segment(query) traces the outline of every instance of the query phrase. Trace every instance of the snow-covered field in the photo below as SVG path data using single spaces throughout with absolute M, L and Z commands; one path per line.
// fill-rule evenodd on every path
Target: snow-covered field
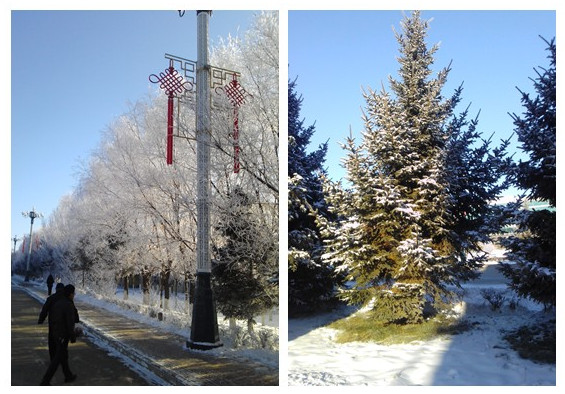
M 340 344 L 333 342 L 337 331 L 324 327 L 327 323 L 350 314 L 354 310 L 345 308 L 332 314 L 289 320 L 288 369 L 288 386 L 313 385 L 482 385 L 508 386 L 513 385 L 556 385 L 556 365 L 538 364 L 521 358 L 503 339 L 503 330 L 510 330 L 531 322 L 555 318 L 555 313 L 544 313 L 541 306 L 522 300 L 514 311 L 505 304 L 500 311 L 493 311 L 480 293 L 481 289 L 490 288 L 507 293 L 507 299 L 513 298 L 504 284 L 494 284 L 497 274 L 493 267 L 487 267 L 484 282 L 467 284 L 459 312 L 465 319 L 473 324 L 473 329 L 455 336 L 437 338 L 429 341 L 397 345 L 383 345 L 359 342 Z

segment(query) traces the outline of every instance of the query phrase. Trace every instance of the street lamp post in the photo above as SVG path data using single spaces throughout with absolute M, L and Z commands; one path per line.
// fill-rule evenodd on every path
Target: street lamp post
M 12 256 L 11 261 L 11 275 L 13 275 L 13 262 L 14 256 L 16 252 L 16 245 L 18 240 L 20 240 L 15 235 L 12 239 L 12 240 L 14 243 Z
M 159 83 L 169 97 L 167 144 L 167 164 L 173 164 L 172 155 L 172 101 L 175 97 L 193 102 L 193 90 L 195 86 L 196 116 L 197 187 L 197 241 L 196 249 L 197 267 L 190 339 L 187 342 L 187 347 L 204 350 L 222 346 L 219 336 L 215 304 L 211 284 L 210 227 L 210 159 L 211 135 L 211 111 L 212 103 L 211 88 L 220 97 L 223 92 L 234 108 L 234 173 L 239 173 L 239 136 L 238 109 L 251 95 L 237 82 L 238 72 L 209 65 L 208 48 L 208 37 L 209 21 L 212 11 L 197 10 L 197 62 L 165 53 L 165 58 L 169 59 L 169 68 L 163 73 L 150 75 L 149 80 L 154 83 Z M 214 106 L 221 108 L 229 102 L 221 98 Z M 178 64 L 183 74 L 181 77 L 173 65 Z M 224 85 L 230 76 L 232 81 Z M 180 17 L 185 14 L 179 11 Z
M 12 241 L 14 242 L 13 250 L 14 255 L 16 251 L 16 244 L 19 239 L 18 239 L 15 235 L 13 239 L 12 237 Z
M 29 269 L 30 259 L 32 247 L 32 236 L 34 219 L 40 217 L 42 217 L 42 214 L 35 211 L 35 209 L 30 210 L 32 211 L 26 212 L 22 212 L 23 217 L 28 217 L 31 219 L 30 232 L 28 251 L 26 262 L 26 267 L 25 282 L 29 282 Z
M 209 76 L 210 67 L 208 57 L 208 28 L 211 11 L 197 11 L 197 53 L 196 86 L 197 115 L 196 126 L 197 149 L 197 273 L 190 341 L 186 341 L 189 348 L 206 349 L 222 346 L 219 337 L 216 310 L 211 285 L 211 268 L 209 244 L 210 234 L 209 222 L 210 218 L 209 205 L 210 183 L 210 137 L 211 139 Z

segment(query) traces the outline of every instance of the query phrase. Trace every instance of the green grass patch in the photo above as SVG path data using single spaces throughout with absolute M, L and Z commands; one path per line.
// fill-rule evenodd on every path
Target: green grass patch
M 386 345 L 408 343 L 415 341 L 424 341 L 432 339 L 442 335 L 455 335 L 472 329 L 472 325 L 468 322 L 439 315 L 420 324 L 408 324 L 402 325 L 390 324 L 386 324 L 376 318 L 370 313 L 358 314 L 332 322 L 328 327 L 333 329 L 340 330 L 335 340 L 339 343 L 344 343 L 357 341 L 362 342 L 374 342 Z
M 539 363 L 552 364 L 556 364 L 556 322 L 553 320 L 548 322 L 542 323 L 537 325 L 523 326 L 505 335 L 504 338 L 521 357 Z

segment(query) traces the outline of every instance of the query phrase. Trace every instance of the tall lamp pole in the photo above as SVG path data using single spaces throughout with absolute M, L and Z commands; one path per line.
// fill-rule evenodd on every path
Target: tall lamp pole
M 40 217 L 42 217 L 42 214 L 35 211 L 35 209 L 30 210 L 32 211 L 26 212 L 22 212 L 23 217 L 28 217 L 31 219 L 30 232 L 28 251 L 26 262 L 26 267 L 25 282 L 29 282 L 29 269 L 30 259 L 32 247 L 32 236 L 34 219 Z
M 219 336 L 216 311 L 211 285 L 210 242 L 210 218 L 209 205 L 210 183 L 210 142 L 211 136 L 210 115 L 211 111 L 210 106 L 209 76 L 210 68 L 208 56 L 208 35 L 209 21 L 212 11 L 202 11 L 197 12 L 197 45 L 196 92 L 197 109 L 196 128 L 197 150 L 197 265 L 195 296 L 194 301 L 190 340 L 187 341 L 187 347 L 204 350 L 222 346 Z
M 13 237 L 12 240 L 14 243 L 13 249 L 13 253 L 15 253 L 16 249 L 16 244 L 19 239 L 15 236 L 14 235 L 14 239 Z
M 11 260 L 11 275 L 13 275 L 13 259 L 14 259 L 13 255 L 15 255 L 16 249 L 16 245 L 18 240 L 20 240 L 15 235 L 12 239 L 12 240 L 14 244 L 13 248 L 13 252 Z

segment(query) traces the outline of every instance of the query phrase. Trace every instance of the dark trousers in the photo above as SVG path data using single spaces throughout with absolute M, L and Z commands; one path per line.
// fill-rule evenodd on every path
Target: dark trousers
M 55 356 L 56 350 L 56 344 L 57 340 L 56 339 L 51 333 L 51 329 L 49 329 L 48 338 L 48 348 L 49 352 L 50 360 L 53 360 Z
M 55 354 L 47 370 L 44 375 L 41 384 L 49 384 L 59 365 L 61 365 L 65 378 L 71 378 L 73 375 L 69 368 L 68 359 L 68 347 L 69 339 L 57 338 L 55 341 Z

